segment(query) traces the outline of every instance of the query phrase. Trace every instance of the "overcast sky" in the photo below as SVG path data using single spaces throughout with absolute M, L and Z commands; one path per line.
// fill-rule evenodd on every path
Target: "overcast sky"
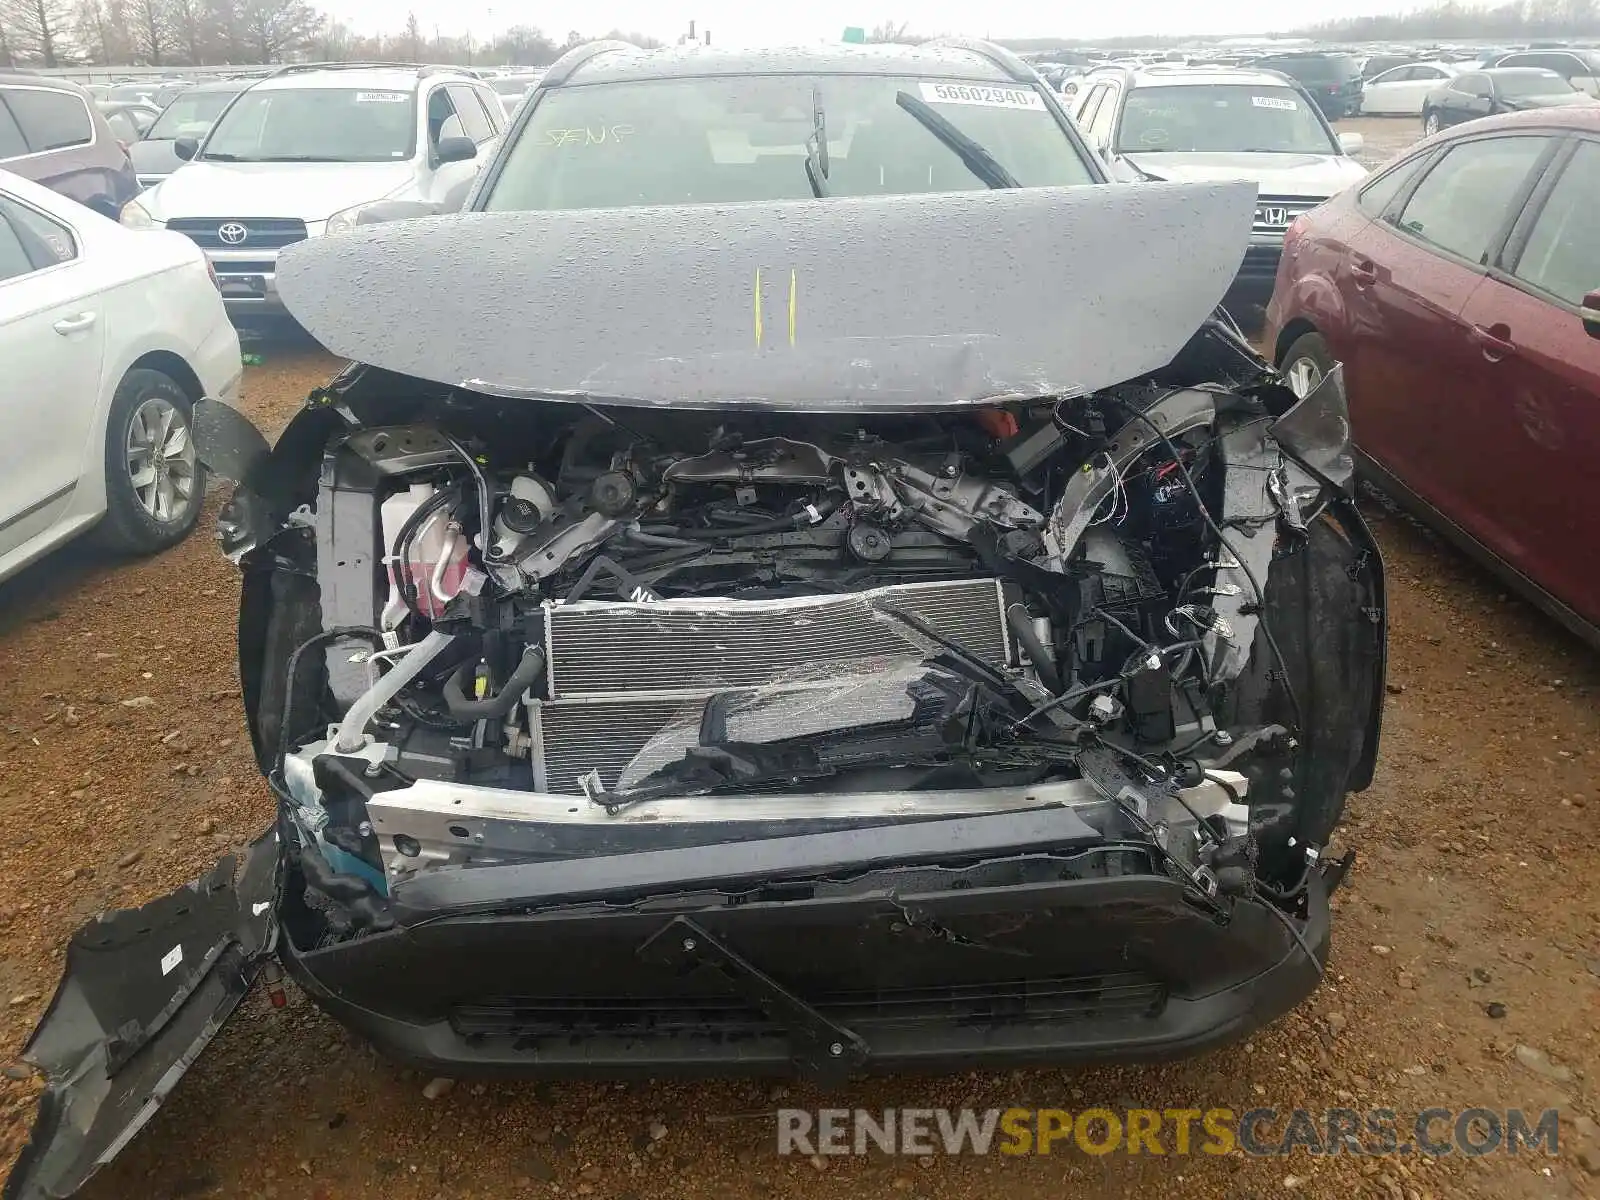
M 1404 0 L 1310 0 L 1288 5 L 1272 0 L 1136 0 L 1095 4 L 1049 4 L 1033 0 L 862 0 L 686 0 L 680 7 L 655 0 L 329 0 L 320 0 L 319 6 L 365 33 L 398 31 L 412 9 L 426 29 L 436 24 L 442 34 L 458 35 L 468 29 L 482 39 L 513 24 L 532 24 L 561 39 L 571 29 L 592 34 L 614 27 L 646 33 L 668 41 L 676 40 L 692 17 L 722 45 L 790 44 L 838 39 L 846 25 L 870 26 L 888 19 L 909 22 L 913 31 L 999 37 L 1070 36 L 1089 38 L 1162 33 L 1222 35 L 1252 33 L 1341 16 L 1389 12 L 1408 6 Z

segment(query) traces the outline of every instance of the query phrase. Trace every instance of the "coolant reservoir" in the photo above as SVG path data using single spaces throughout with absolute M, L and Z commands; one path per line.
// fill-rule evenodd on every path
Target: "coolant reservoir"
M 453 522 L 448 513 L 440 512 L 433 516 L 412 540 L 410 551 L 409 578 L 416 589 L 418 610 L 430 619 L 441 615 L 445 606 L 459 591 L 468 568 L 469 538 Z M 399 565 L 392 558 L 401 529 L 414 512 L 434 494 L 434 486 L 424 483 L 417 483 L 385 500 L 380 508 L 384 543 L 388 550 L 389 596 L 382 615 L 382 626 L 386 629 L 396 628 L 408 613 L 399 589 Z

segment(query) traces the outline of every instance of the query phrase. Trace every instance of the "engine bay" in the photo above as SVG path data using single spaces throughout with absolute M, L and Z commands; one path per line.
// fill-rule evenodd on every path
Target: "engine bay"
M 1375 603 L 1369 544 L 1335 470 L 1342 452 L 1269 373 L 1227 330 L 1211 326 L 1169 373 L 1079 397 L 912 413 L 705 411 L 493 399 L 355 366 L 313 398 L 302 442 L 319 450 L 281 527 L 265 531 L 274 589 L 253 730 L 303 829 L 335 875 L 352 872 L 378 893 L 423 871 L 583 852 L 550 830 L 651 829 L 643 838 L 739 840 L 778 820 L 813 828 L 1055 804 L 1078 805 L 1110 835 L 1142 841 L 1205 895 L 1305 872 L 1366 766 L 1349 758 L 1373 719 L 1360 688 L 1330 718 L 1309 719 L 1304 706 L 1327 688 L 1316 640 Z M 237 557 L 266 564 L 234 499 L 222 522 Z

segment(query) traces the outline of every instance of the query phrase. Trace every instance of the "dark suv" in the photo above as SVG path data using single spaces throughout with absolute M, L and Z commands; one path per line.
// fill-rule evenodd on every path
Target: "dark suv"
M 1326 116 L 1332 120 L 1360 112 L 1364 85 L 1359 60 L 1350 54 L 1319 52 L 1294 52 L 1268 56 L 1255 60 L 1251 65 L 1259 69 L 1278 71 L 1300 82 Z
M 0 167 L 76 200 L 115 220 L 125 202 L 138 192 L 138 183 L 127 153 L 85 90 L 70 82 L 33 75 L 0 73 Z

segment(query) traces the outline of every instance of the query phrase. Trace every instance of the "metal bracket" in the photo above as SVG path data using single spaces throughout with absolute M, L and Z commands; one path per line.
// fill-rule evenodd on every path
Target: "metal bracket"
M 740 994 L 786 1030 L 790 1039 L 791 1059 L 798 1072 L 826 1082 L 840 1082 L 865 1061 L 870 1052 L 865 1041 L 849 1029 L 834 1022 L 688 918 L 679 915 L 640 946 L 639 957 L 685 974 L 705 967 L 718 973 Z
M 1354 850 L 1350 850 L 1337 859 L 1323 859 L 1320 868 L 1327 894 L 1331 896 L 1342 884 L 1354 864 L 1356 855 Z

